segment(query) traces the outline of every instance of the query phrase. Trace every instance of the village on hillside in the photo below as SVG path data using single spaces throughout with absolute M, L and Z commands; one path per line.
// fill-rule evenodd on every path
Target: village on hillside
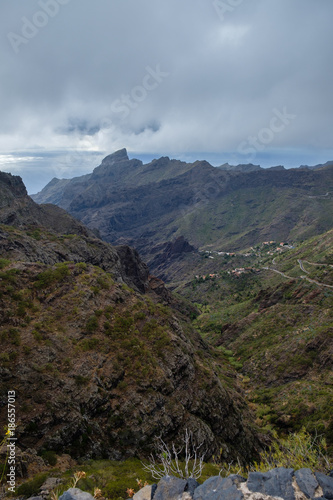
M 284 251 L 295 248 L 294 246 L 287 242 L 266 241 L 259 244 L 255 247 L 251 247 L 250 250 L 244 253 L 236 252 L 228 252 L 216 250 L 206 250 L 199 252 L 206 257 L 213 260 L 222 256 L 232 258 L 237 256 L 244 257 L 254 257 L 261 258 L 266 255 L 273 256 L 281 255 Z M 254 272 L 260 272 L 260 269 L 252 266 L 248 266 L 246 267 L 235 267 L 234 269 L 226 271 L 226 273 L 238 277 L 245 273 Z M 219 273 L 209 273 L 205 275 L 195 275 L 195 279 L 203 280 L 203 281 L 215 279 L 219 277 Z

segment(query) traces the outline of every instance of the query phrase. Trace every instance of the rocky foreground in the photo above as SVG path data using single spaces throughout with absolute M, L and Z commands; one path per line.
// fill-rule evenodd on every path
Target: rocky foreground
M 247 480 L 241 476 L 234 474 L 227 477 L 215 476 L 210 478 L 200 485 L 193 479 L 186 480 L 170 476 L 163 477 L 157 485 L 146 486 L 133 496 L 133 500 L 225 500 L 268 500 L 272 499 L 295 500 L 318 499 L 333 500 L 333 471 L 327 476 L 318 472 L 313 472 L 309 469 L 294 470 L 285 468 L 277 468 L 264 473 L 258 472 L 250 472 Z M 70 488 L 58 500 L 94 500 L 93 496 L 76 488 Z M 39 500 L 38 496 L 32 500 Z

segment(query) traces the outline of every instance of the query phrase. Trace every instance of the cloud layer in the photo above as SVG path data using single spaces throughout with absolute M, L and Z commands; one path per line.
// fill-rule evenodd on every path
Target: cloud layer
M 5 0 L 0 3 L 1 48 L 0 87 L 0 150 L 3 154 L 24 151 L 37 151 L 78 150 L 109 152 L 125 146 L 130 152 L 181 155 L 209 152 L 221 155 L 221 160 L 253 160 L 263 152 L 275 151 L 285 157 L 287 151 L 310 151 L 320 153 L 333 151 L 331 118 L 333 109 L 331 52 L 333 44 L 331 24 L 333 5 L 331 0 L 190 0 L 97 0 Z M 295 116 L 276 131 L 270 126 L 277 111 Z M 256 153 L 243 153 L 252 147 Z

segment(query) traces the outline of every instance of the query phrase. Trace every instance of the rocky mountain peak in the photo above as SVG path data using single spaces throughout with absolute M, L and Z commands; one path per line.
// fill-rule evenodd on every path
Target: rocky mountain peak
M 126 148 L 123 148 L 105 157 L 102 162 L 102 165 L 109 164 L 121 161 L 128 161 L 129 159 Z
M 167 156 L 156 159 L 155 159 L 150 163 L 150 167 L 151 169 L 156 168 L 165 168 L 170 162 L 170 158 Z
M 0 189 L 1 193 L 0 200 L 0 205 L 2 206 L 6 205 L 8 201 L 16 197 L 22 197 L 27 195 L 26 189 L 21 177 L 19 176 L 15 176 L 9 173 L 0 172 Z
M 135 168 L 142 165 L 142 161 L 135 159 L 130 160 L 127 153 L 127 150 L 124 148 L 105 157 L 100 165 L 93 170 L 92 177 L 93 180 L 106 177 L 110 178 L 114 181 L 122 177 L 126 171 L 132 168 Z

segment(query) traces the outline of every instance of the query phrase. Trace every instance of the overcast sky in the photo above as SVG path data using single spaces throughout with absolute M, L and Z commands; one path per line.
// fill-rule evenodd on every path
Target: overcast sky
M 145 160 L 163 155 L 189 160 L 208 158 L 215 166 L 224 163 L 256 163 L 265 166 L 283 164 L 288 167 L 305 163 L 314 164 L 333 159 L 332 94 L 333 0 L 0 0 L 0 48 L 1 52 L 0 79 L 0 170 L 21 174 L 30 192 L 38 191 L 53 176 L 70 177 L 91 171 L 105 155 L 126 146 L 130 156 Z

